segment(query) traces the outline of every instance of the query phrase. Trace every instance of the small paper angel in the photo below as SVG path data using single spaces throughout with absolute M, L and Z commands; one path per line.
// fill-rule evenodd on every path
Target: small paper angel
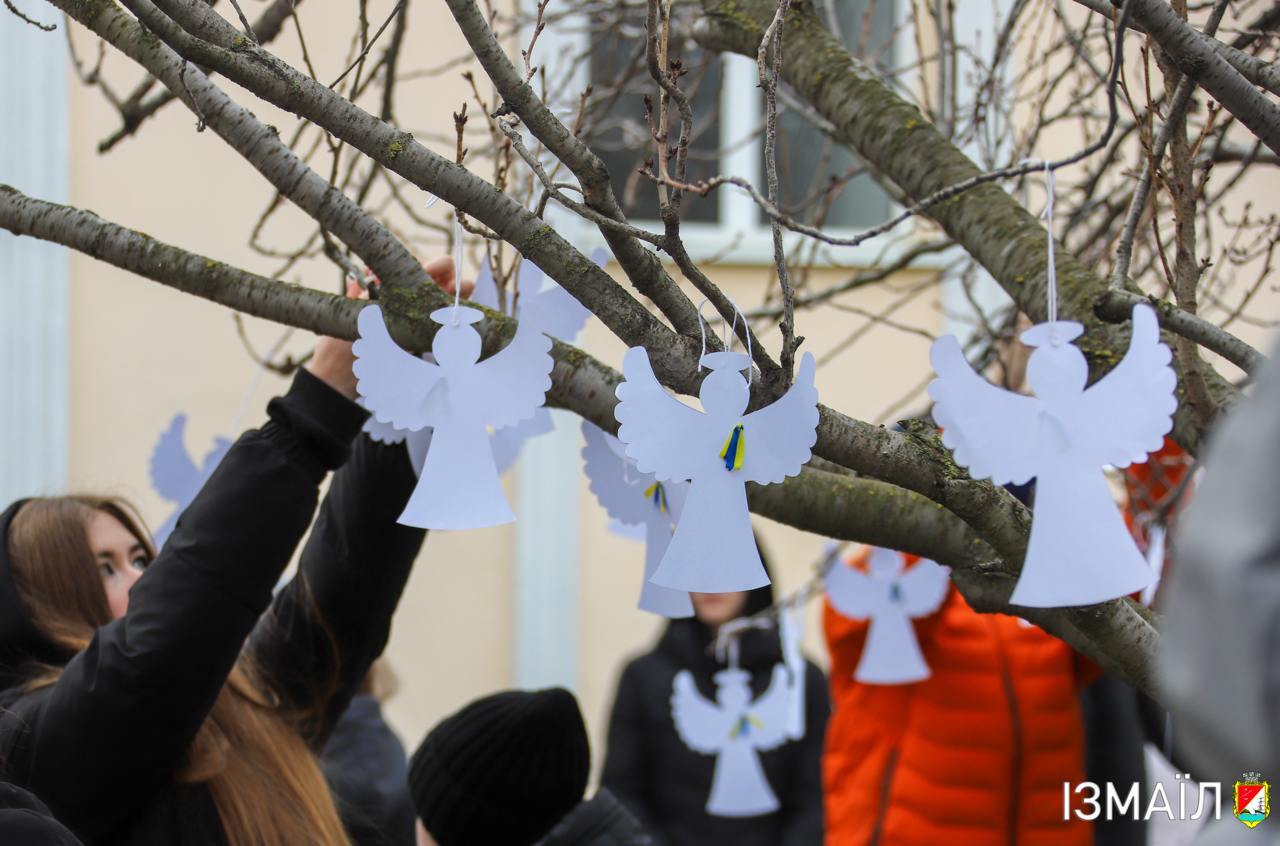
M 1036 501 L 1029 544 L 1021 575 L 1009 602 L 1031 608 L 1091 605 L 1139 591 L 1154 577 L 1126 528 L 1101 470 L 1105 464 L 1123 468 L 1161 447 L 1177 405 L 1170 351 L 1160 340 L 1157 318 L 1150 307 L 1141 303 L 1133 308 L 1131 345 L 1121 363 L 1091 387 L 1085 388 L 1089 369 L 1083 354 L 1071 342 L 1084 332 L 1079 322 L 1061 321 L 1036 325 L 1022 334 L 1023 343 L 1035 348 L 1028 363 L 1027 376 L 1034 398 L 994 387 L 972 370 L 954 336 L 944 336 L 934 343 L 930 358 L 939 377 L 928 387 L 944 444 L 953 449 L 957 463 L 968 467 L 974 479 L 990 478 L 998 484 L 1021 483 L 1037 477 Z
M 157 547 L 163 546 L 182 513 L 199 492 L 231 446 L 231 441 L 221 437 L 215 438 L 214 445 L 206 454 L 200 466 L 196 466 L 188 453 L 184 439 L 187 418 L 185 414 L 177 414 L 155 445 L 150 460 L 150 477 L 153 488 L 166 500 L 174 504 L 174 510 L 154 534 L 153 539 Z
M 872 547 L 866 573 L 838 563 L 829 569 L 825 578 L 827 594 L 833 608 L 842 615 L 851 619 L 870 621 L 863 651 L 853 678 L 860 682 L 870 684 L 908 684 L 929 678 L 931 673 L 921 651 L 912 620 L 934 613 L 946 598 L 950 581 L 947 569 L 925 558 L 906 571 L 904 558 L 896 551 Z
M 353 347 L 358 391 L 377 421 L 414 432 L 429 425 L 433 431 L 416 488 L 398 522 L 428 529 L 466 529 L 498 525 L 515 520 L 500 482 L 486 427 L 512 425 L 532 415 L 543 403 L 550 384 L 550 339 L 530 323 L 521 323 L 508 347 L 480 362 L 481 336 L 471 325 L 484 318 L 481 311 L 457 305 L 436 310 L 429 316 L 441 326 L 433 343 L 434 364 L 399 348 L 387 331 L 379 306 L 365 305 L 358 318 L 359 338 Z
M 705 809 L 709 814 L 726 817 L 750 817 L 772 813 L 781 806 L 761 766 L 758 753 L 779 747 L 788 740 L 786 726 L 789 695 L 788 671 L 783 664 L 774 666 L 770 687 L 753 703 L 749 672 L 733 668 L 716 673 L 716 703 L 709 702 L 700 693 L 690 672 L 682 669 L 675 677 L 671 702 L 674 724 L 681 739 L 690 749 L 703 754 L 717 756 L 709 799 Z
M 742 353 L 716 352 L 702 356 L 701 364 L 711 370 L 700 386 L 701 413 L 665 392 L 653 373 L 645 348 L 634 347 L 624 355 L 624 382 L 618 386 L 615 415 L 620 424 L 619 437 L 639 469 L 662 482 L 691 480 L 692 484 L 676 532 L 652 580 L 657 584 L 679 590 L 715 593 L 755 589 L 769 582 L 753 537 L 744 483 L 774 484 L 799 473 L 816 441 L 818 395 L 813 383 L 816 366 L 812 354 L 803 355 L 794 385 L 777 402 L 746 415 L 750 387 L 741 372 L 750 367 L 750 358 Z
M 691 617 L 694 611 L 688 592 L 662 587 L 650 581 L 669 543 L 687 494 L 688 484 L 681 482 L 659 482 L 650 474 L 641 474 L 626 456 L 622 444 L 615 438 L 584 419 L 582 427 L 585 443 L 582 454 L 591 492 L 613 520 L 629 525 L 640 525 L 644 528 L 645 554 L 644 579 L 638 606 L 642 610 L 671 618 Z

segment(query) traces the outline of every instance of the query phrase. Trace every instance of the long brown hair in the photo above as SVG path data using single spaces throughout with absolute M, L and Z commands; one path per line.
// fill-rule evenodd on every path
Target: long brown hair
M 231 846 L 293 846 L 297 845 L 350 846 L 319 765 L 297 729 L 299 717 L 285 714 L 270 689 L 258 682 L 250 659 L 243 653 L 188 751 L 186 764 L 176 776 L 179 781 L 207 783 Z M 37 628 L 60 647 L 75 652 L 87 647 L 97 627 L 111 621 L 111 614 L 86 533 L 87 522 L 98 511 L 114 517 L 154 555 L 154 548 L 135 511 L 123 501 L 108 497 L 66 496 L 30 500 L 15 517 L 9 531 L 9 553 L 14 583 Z M 55 683 L 62 668 L 53 666 L 30 683 L 33 690 Z

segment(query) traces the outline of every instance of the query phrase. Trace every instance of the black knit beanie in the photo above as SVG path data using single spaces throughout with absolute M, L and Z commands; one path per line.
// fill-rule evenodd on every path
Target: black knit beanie
M 591 764 L 585 723 L 575 697 L 561 687 L 535 692 L 507 691 L 479 699 L 438 724 L 425 738 L 410 760 L 409 784 L 419 818 L 439 846 L 532 846 L 583 799 Z

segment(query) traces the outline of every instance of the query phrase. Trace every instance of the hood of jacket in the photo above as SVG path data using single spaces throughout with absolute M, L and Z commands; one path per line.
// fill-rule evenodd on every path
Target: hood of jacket
M 561 820 L 538 846 L 652 846 L 652 839 L 643 830 L 637 821 L 607 789 L 601 788 L 591 800 L 583 802 Z
M 14 517 L 29 500 L 21 499 L 8 506 L 0 516 L 0 690 L 7 690 L 22 683 L 30 676 L 33 664 L 62 664 L 70 657 L 65 650 L 57 646 L 36 627 L 14 581 L 11 568 L 9 534 Z

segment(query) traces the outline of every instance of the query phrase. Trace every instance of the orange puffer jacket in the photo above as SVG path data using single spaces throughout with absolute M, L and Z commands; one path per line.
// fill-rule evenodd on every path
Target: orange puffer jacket
M 842 617 L 827 603 L 823 622 L 831 659 L 830 683 L 834 707 L 826 740 L 823 772 L 828 846 L 952 846 L 1089 846 L 1093 839 L 1090 824 L 1077 818 L 1063 821 L 1063 782 L 1083 782 L 1083 729 L 1076 690 L 1091 668 L 1061 641 L 1010 616 L 977 614 L 952 585 L 940 610 L 913 623 L 932 677 L 916 684 L 889 686 L 858 683 L 853 677 L 866 639 L 867 623 Z M 865 555 L 851 564 L 865 568 Z

